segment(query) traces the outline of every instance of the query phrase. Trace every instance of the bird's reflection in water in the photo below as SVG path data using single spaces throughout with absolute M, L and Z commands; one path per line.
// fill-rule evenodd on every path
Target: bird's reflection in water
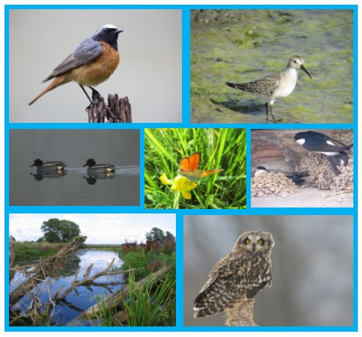
M 35 180 L 40 181 L 44 179 L 45 178 L 60 178 L 66 175 L 68 173 L 65 171 L 47 172 L 44 172 L 39 171 L 35 172 L 32 172 L 29 174 L 33 176 Z
M 98 178 L 99 179 L 111 179 L 115 177 L 115 174 L 112 172 L 100 172 L 100 173 L 89 175 L 84 177 L 89 185 L 93 185 L 96 184 Z

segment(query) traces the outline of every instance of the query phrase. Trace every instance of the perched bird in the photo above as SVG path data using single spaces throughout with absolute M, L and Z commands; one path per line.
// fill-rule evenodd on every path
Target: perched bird
M 92 37 L 86 39 L 78 45 L 74 52 L 70 55 L 59 65 L 52 72 L 43 82 L 54 79 L 52 83 L 28 104 L 31 105 L 42 96 L 49 91 L 54 89 L 59 86 L 67 83 L 73 81 L 78 83 L 86 95 L 90 102 L 90 106 L 96 103 L 89 96 L 83 86 L 88 86 L 96 95 L 101 96 L 93 87 L 103 82 L 109 78 L 118 66 L 119 62 L 119 56 L 117 40 L 119 34 L 124 30 L 119 30 L 113 25 L 108 24 L 99 28 Z
M 296 85 L 298 76 L 297 69 L 302 69 L 312 80 L 312 77 L 304 66 L 303 63 L 303 59 L 297 55 L 293 55 L 288 61 L 286 69 L 282 72 L 280 74 L 270 75 L 254 81 L 246 83 L 231 83 L 227 82 L 226 85 L 232 88 L 238 89 L 248 93 L 255 94 L 268 102 L 265 103 L 266 111 L 266 121 L 268 121 L 268 115 L 270 111 L 274 123 L 276 123 L 272 111 L 272 105 L 276 99 L 289 96 L 293 91 Z
M 300 132 L 296 134 L 294 138 L 296 142 L 302 146 L 309 151 L 326 155 L 329 161 L 333 171 L 335 175 L 340 175 L 341 173 L 337 166 L 341 164 L 345 166 L 348 164 L 349 156 L 345 151 L 350 150 L 354 145 L 346 145 L 341 142 L 334 139 L 326 135 L 313 131 L 308 131 L 306 132 Z
M 283 173 L 287 178 L 292 180 L 294 184 L 299 185 L 301 185 L 305 180 L 300 177 L 304 176 L 306 175 L 296 174 Z M 265 174 L 266 173 L 270 173 L 270 171 L 263 166 L 256 166 L 254 176 L 257 177 Z
M 271 252 L 274 245 L 274 241 L 271 233 L 260 231 L 247 231 L 240 235 L 235 244 L 231 253 L 219 260 L 212 269 L 209 275 L 209 278 L 200 291 L 194 302 L 195 318 L 204 317 L 229 310 L 252 298 L 261 290 L 266 286 L 272 286 L 272 280 Z
M 29 167 L 33 167 L 35 166 L 38 172 L 63 172 L 64 169 L 66 165 L 64 162 L 60 161 L 55 161 L 43 162 L 41 159 L 37 158 L 39 159 L 35 159 L 33 164 Z
M 91 173 L 111 173 L 115 171 L 115 166 L 111 164 L 105 163 L 100 164 L 96 164 L 96 163 L 94 159 L 91 158 L 87 160 L 87 161 L 83 166 L 83 167 L 88 166 L 88 172 Z
M 270 173 L 269 169 L 268 171 L 264 166 L 256 166 L 255 172 L 255 176 L 259 176 L 264 174 L 266 173 Z

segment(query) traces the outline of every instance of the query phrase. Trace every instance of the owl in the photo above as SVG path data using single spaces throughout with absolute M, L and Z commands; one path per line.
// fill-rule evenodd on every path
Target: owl
M 274 243 L 273 237 L 270 233 L 261 231 L 247 231 L 240 235 L 235 244 L 231 253 L 219 260 L 212 269 L 209 275 L 209 279 L 204 285 L 194 302 L 195 318 L 204 317 L 229 310 L 237 306 L 244 301 L 252 298 L 267 285 L 271 288 L 272 282 L 272 276 L 271 253 Z

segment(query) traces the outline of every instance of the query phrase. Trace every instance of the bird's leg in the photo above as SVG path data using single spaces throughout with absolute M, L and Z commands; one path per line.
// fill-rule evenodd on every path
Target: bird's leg
M 266 119 L 265 123 L 268 123 L 268 102 L 265 103 L 266 113 Z
M 272 110 L 272 104 L 270 104 L 270 113 L 272 117 L 274 124 L 276 124 L 276 122 L 273 115 Z
M 93 87 L 89 86 L 89 87 L 92 91 L 92 97 L 93 101 L 98 102 L 100 102 L 102 98 L 101 94 L 95 89 Z
M 92 91 L 92 99 L 91 99 L 86 91 L 83 86 L 79 84 L 81 88 L 87 97 L 90 103 L 86 108 L 86 111 L 91 108 L 95 105 L 101 104 L 100 103 L 101 101 L 97 99 L 101 97 L 99 93 L 94 88 L 90 87 L 90 88 Z
M 91 104 L 92 104 L 92 101 L 88 94 L 82 85 L 79 84 L 79 85 L 87 97 Z

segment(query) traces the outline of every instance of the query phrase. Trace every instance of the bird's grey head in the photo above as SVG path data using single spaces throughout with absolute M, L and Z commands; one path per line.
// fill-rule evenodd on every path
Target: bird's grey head
M 92 37 L 93 40 L 99 41 L 103 41 L 107 43 L 113 47 L 114 49 L 118 50 L 118 46 L 117 43 L 118 35 L 124 30 L 119 30 L 118 28 L 113 25 L 109 24 L 106 24 L 99 28 L 96 32 Z
M 300 132 L 296 134 L 294 138 L 295 142 L 296 142 L 301 145 L 303 145 L 305 143 L 307 135 L 306 132 Z
M 293 55 L 288 61 L 287 68 L 302 69 L 312 80 L 312 77 L 305 67 L 304 68 L 303 62 L 304 64 L 303 58 L 297 55 Z
M 240 235 L 234 246 L 233 250 L 241 250 L 245 251 L 245 250 L 249 251 L 253 254 L 259 252 L 271 251 L 275 243 L 272 236 L 269 232 L 259 231 L 247 231 Z

